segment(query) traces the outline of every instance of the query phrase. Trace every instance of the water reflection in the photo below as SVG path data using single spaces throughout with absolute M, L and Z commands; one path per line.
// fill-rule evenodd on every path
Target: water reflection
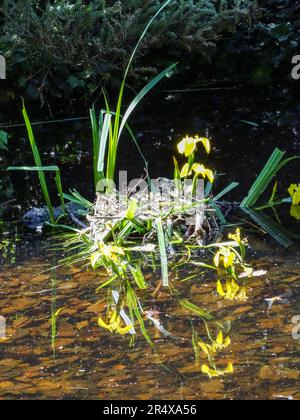
M 231 335 L 232 343 L 229 356 L 235 366 L 235 375 L 209 380 L 201 374 L 195 355 L 192 341 L 203 337 L 203 326 L 198 317 L 190 316 L 178 305 L 178 301 L 162 290 L 158 299 L 153 298 L 151 291 L 143 292 L 144 311 L 155 311 L 165 329 L 172 334 L 184 340 L 173 340 L 163 335 L 150 320 L 145 320 L 149 333 L 153 338 L 158 352 L 153 352 L 141 335 L 138 339 L 134 348 L 129 348 L 127 337 L 113 336 L 96 326 L 98 318 L 106 313 L 106 294 L 95 294 L 95 290 L 99 284 L 101 273 L 72 268 L 43 273 L 48 268 L 53 266 L 53 255 L 49 255 L 44 243 L 43 249 L 44 259 L 33 257 L 18 260 L 16 266 L 6 265 L 1 267 L 0 278 L 0 314 L 7 319 L 7 339 L 0 342 L 0 398 L 69 398 L 148 399 L 247 398 L 300 399 L 299 377 L 300 373 L 299 341 L 292 339 L 293 317 L 300 314 L 299 297 L 299 251 L 295 248 L 287 252 L 281 248 L 274 250 L 274 243 L 256 242 L 251 238 L 254 249 L 251 263 L 255 270 L 267 271 L 268 275 L 253 279 L 249 293 L 249 301 L 244 303 L 226 301 L 216 298 L 214 279 L 199 275 L 190 281 L 182 284 L 181 295 L 199 305 L 204 307 L 217 318 L 232 325 Z M 267 300 L 285 295 L 285 299 L 275 301 L 270 309 Z M 41 255 L 40 244 L 35 255 Z M 57 311 L 61 308 L 65 308 L 58 316 Z

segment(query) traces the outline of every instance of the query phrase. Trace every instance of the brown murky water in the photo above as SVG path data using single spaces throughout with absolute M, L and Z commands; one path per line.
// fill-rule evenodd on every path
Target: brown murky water
M 146 325 L 156 344 L 157 352 L 153 352 L 140 335 L 134 348 L 129 348 L 128 338 L 114 336 L 97 327 L 98 315 L 104 316 L 106 292 L 95 294 L 101 274 L 77 268 L 59 269 L 51 272 L 41 273 L 53 265 L 59 256 L 49 252 L 50 241 L 44 242 L 36 241 L 36 245 L 25 258 L 15 257 L 13 263 L 0 266 L 0 315 L 7 319 L 6 340 L 0 340 L 0 399 L 51 399 L 196 399 L 300 399 L 300 341 L 293 338 L 293 317 L 300 314 L 299 294 L 300 284 L 300 251 L 295 247 L 287 251 L 277 247 L 271 240 L 255 242 L 249 262 L 258 270 L 267 270 L 268 274 L 253 280 L 249 292 L 249 299 L 246 303 L 228 302 L 218 298 L 215 293 L 215 283 L 209 278 L 200 276 L 180 286 L 181 295 L 212 313 L 219 320 L 232 322 L 231 334 L 232 345 L 227 358 L 234 363 L 235 371 L 233 375 L 210 380 L 195 365 L 195 359 L 191 341 L 191 318 L 168 293 L 162 292 L 157 301 L 151 295 L 159 279 L 150 280 L 150 291 L 141 295 L 145 308 L 157 311 L 162 324 L 169 332 L 186 339 L 179 342 L 165 337 L 147 320 Z M 274 303 L 269 313 L 265 299 L 283 294 L 289 296 L 287 301 Z M 201 334 L 203 327 L 199 319 L 193 318 L 194 327 Z M 52 316 L 63 307 L 55 323 Z

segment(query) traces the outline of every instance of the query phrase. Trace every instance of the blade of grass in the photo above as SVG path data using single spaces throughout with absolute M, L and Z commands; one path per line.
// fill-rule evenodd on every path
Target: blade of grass
M 141 330 L 143 335 L 145 339 L 151 347 L 155 347 L 146 329 L 145 325 L 140 309 L 138 299 L 135 292 L 131 286 L 129 281 L 127 281 L 126 284 L 126 293 L 127 303 L 131 313 L 133 313 L 140 325 Z
M 130 267 L 130 270 L 134 280 L 139 288 L 139 289 L 143 290 L 147 289 L 147 284 L 146 284 L 144 276 L 140 267 L 136 266 L 138 267 Z
M 164 232 L 163 228 L 162 219 L 158 218 L 156 222 L 158 240 L 159 244 L 160 256 L 161 260 L 162 278 L 162 282 L 164 287 L 168 287 L 169 285 L 169 278 L 168 261 L 166 248 L 166 244 Z
M 37 146 L 33 132 L 29 117 L 26 110 L 24 100 L 23 102 L 23 107 L 22 112 L 25 123 L 27 128 L 28 136 L 32 151 L 36 166 L 37 167 L 43 167 L 40 155 Z M 39 170 L 38 174 L 42 190 L 48 209 L 50 217 L 51 222 L 55 224 L 54 212 L 50 197 L 46 179 L 45 175 L 43 171 Z
M 193 304 L 187 300 L 180 300 L 180 303 L 183 308 L 195 314 L 201 318 L 208 321 L 213 319 L 213 316 L 212 316 L 208 313 L 199 307 Z
M 112 117 L 111 114 L 106 113 L 104 117 L 103 128 L 102 126 L 100 141 L 100 146 L 98 156 L 97 171 L 98 175 L 98 179 L 103 179 L 104 177 L 105 155 L 107 147 L 107 143 L 109 138 L 109 133 L 111 125 L 111 121 Z
M 241 204 L 241 208 L 247 208 L 254 207 L 257 202 L 262 195 L 268 187 L 274 177 L 278 171 L 280 166 L 280 162 L 281 162 L 285 154 L 286 153 L 278 149 L 275 149 L 273 153 L 259 176 L 258 177 L 250 190 L 248 195 Z
M 123 100 L 124 92 L 126 84 L 127 77 L 131 66 L 139 47 L 152 24 L 166 7 L 173 1 L 171 0 L 167 0 L 159 9 L 156 13 L 150 20 L 138 41 L 129 60 L 124 76 L 120 89 L 117 104 L 115 116 L 112 133 L 110 137 L 107 167 L 106 175 L 106 179 L 113 181 L 114 179 L 116 163 L 117 156 L 118 144 L 120 137 L 120 128 L 121 112 Z
M 226 195 L 231 192 L 231 191 L 239 186 L 239 183 L 235 182 L 233 182 L 229 185 L 222 191 L 213 198 L 214 203 L 215 202 L 218 201 Z
M 93 151 L 93 161 L 94 179 L 95 189 L 96 189 L 98 181 L 99 181 L 99 176 L 97 170 L 97 165 L 99 153 L 99 147 L 100 149 L 99 142 L 99 130 L 100 122 L 98 126 L 95 108 L 93 105 L 93 107 L 90 111 L 90 116 L 92 131 Z
M 256 224 L 260 226 L 280 244 L 284 247 L 288 248 L 293 245 L 293 242 L 289 236 L 289 232 L 276 222 L 269 216 L 262 211 L 258 212 L 251 209 L 245 208 L 241 209 L 254 220 Z

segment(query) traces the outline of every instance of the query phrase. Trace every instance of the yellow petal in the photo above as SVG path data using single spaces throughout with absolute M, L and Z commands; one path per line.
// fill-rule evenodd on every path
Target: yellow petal
M 178 150 L 180 154 L 184 154 L 187 157 L 191 156 L 195 151 L 196 149 L 197 141 L 193 138 L 185 137 L 178 145 Z
M 210 379 L 216 377 L 222 376 L 223 374 L 223 372 L 220 372 L 216 370 L 210 368 L 206 365 L 203 365 L 201 370 L 202 372 L 203 373 L 208 375 Z
M 226 293 L 225 293 L 222 285 L 220 279 L 217 283 L 217 291 L 220 296 L 225 297 Z
M 110 325 L 106 324 L 101 318 L 98 318 L 98 325 L 103 328 L 109 330 L 111 329 Z
M 220 254 L 219 252 L 215 255 L 214 259 L 214 263 L 215 267 L 216 267 L 218 268 L 220 264 Z
M 180 175 L 181 178 L 186 178 L 190 173 L 190 166 L 188 163 L 183 166 L 185 167 L 183 167 L 181 172 Z
M 299 205 L 300 203 L 300 191 L 298 191 L 294 194 L 293 199 L 293 205 Z
M 200 140 L 202 143 L 208 155 L 210 153 L 211 149 L 211 147 L 210 140 L 206 138 L 201 138 Z
M 223 345 L 224 338 L 223 337 L 223 333 L 224 332 L 220 331 L 216 340 L 216 343 L 221 346 Z
M 225 339 L 224 346 L 226 348 L 227 348 L 231 345 L 231 341 L 230 337 L 228 337 Z
M 295 220 L 300 220 L 300 206 L 298 205 L 292 205 L 290 211 L 291 218 L 292 217 L 297 219 Z
M 227 370 L 226 368 L 225 373 L 229 374 L 233 374 L 234 372 L 234 368 L 232 363 L 230 362 L 228 365 Z
M 198 344 L 206 355 L 209 355 L 210 353 L 208 347 L 205 343 L 201 342 L 198 343 Z
M 295 184 L 291 184 L 288 190 L 289 193 L 292 198 L 294 194 L 297 189 L 297 185 Z
M 110 249 L 111 249 L 111 253 L 117 254 L 123 256 L 125 256 L 125 254 L 124 250 L 120 247 L 115 246 L 111 246 Z
M 209 180 L 209 181 L 212 185 L 214 182 L 214 174 L 211 170 L 207 169 L 206 170 L 206 175 Z
M 92 268 L 96 268 L 95 267 L 98 262 L 100 258 L 101 260 L 102 254 L 99 252 L 95 252 L 95 253 L 91 255 L 91 262 Z
M 178 150 L 180 154 L 184 154 L 186 141 L 185 140 L 185 139 L 181 141 L 177 146 Z
M 209 374 L 210 368 L 205 364 L 204 364 L 201 369 L 202 373 L 207 374 Z
M 292 198 L 292 204 L 295 205 L 299 205 L 300 203 L 300 184 L 291 184 L 291 185 L 288 190 L 288 191 Z
M 120 327 L 120 326 L 118 327 L 117 332 L 122 335 L 124 335 L 128 333 L 133 328 L 132 325 L 131 325 L 124 327 Z

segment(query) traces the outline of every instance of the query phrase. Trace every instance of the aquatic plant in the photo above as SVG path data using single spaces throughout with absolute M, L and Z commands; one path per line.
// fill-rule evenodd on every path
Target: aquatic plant
M 291 204 L 290 214 L 298 220 L 299 216 L 299 212 L 296 204 L 292 204 L 298 202 L 298 195 L 299 193 L 297 184 L 292 184 L 288 190 L 290 197 L 282 198 L 277 198 L 278 190 L 278 180 L 275 184 L 268 202 L 262 205 L 257 205 L 258 201 L 261 199 L 275 177 L 284 167 L 293 162 L 300 159 L 300 156 L 294 156 L 283 160 L 286 153 L 278 149 L 275 149 L 267 163 L 250 190 L 247 197 L 244 199 L 240 205 L 241 209 L 278 242 L 283 246 L 287 248 L 292 245 L 293 241 L 290 239 L 299 239 L 300 237 L 294 233 L 289 231 L 283 227 L 276 211 L 276 207 L 286 204 Z M 272 209 L 275 215 L 275 221 L 262 211 L 268 209 Z
M 0 150 L 7 150 L 8 138 L 8 133 L 2 130 L 0 130 Z
M 284 167 L 293 161 L 300 158 L 296 156 L 283 160 L 286 153 L 276 148 L 262 171 L 251 188 L 247 197 L 242 201 L 241 206 L 243 208 L 254 208 L 260 198 L 267 189 L 274 178 Z M 278 205 L 282 203 L 282 200 L 277 203 L 273 202 L 266 206 L 260 208 L 260 209 L 273 206 L 276 204 Z M 274 193 L 272 195 L 271 201 L 274 197 Z
M 40 184 L 43 194 L 46 203 L 48 208 L 51 223 L 55 224 L 56 220 L 54 214 L 54 210 L 50 196 L 46 179 L 45 172 L 55 172 L 55 181 L 57 189 L 60 199 L 63 211 L 65 211 L 65 205 L 63 193 L 62 186 L 60 171 L 59 167 L 55 166 L 43 166 L 38 147 L 36 142 L 31 124 L 23 101 L 23 107 L 22 112 L 26 126 L 33 157 L 35 162 L 36 166 L 9 167 L 7 170 L 10 171 L 33 171 L 38 173 Z
M 191 170 L 195 164 L 199 165 L 197 157 L 197 145 L 202 144 L 208 154 L 212 148 L 209 139 L 197 137 L 187 137 L 180 141 L 177 147 L 178 152 L 188 159 L 188 163 L 183 162 L 183 167 L 189 165 L 182 177 L 177 160 L 174 156 L 176 178 L 172 189 L 171 183 L 166 185 L 166 196 L 158 189 L 150 194 L 152 199 L 149 203 L 149 193 L 147 189 L 134 195 L 128 191 L 107 191 L 97 195 L 97 201 L 88 217 L 89 224 L 87 228 L 63 235 L 64 249 L 69 249 L 71 255 L 60 262 L 65 265 L 74 264 L 89 265 L 95 270 L 106 270 L 107 276 L 96 290 L 98 294 L 104 289 L 108 289 L 107 312 L 105 317 L 99 315 L 98 324 L 102 329 L 124 336 L 129 336 L 132 346 L 137 336 L 136 322 L 149 345 L 154 346 L 145 321 L 152 322 L 159 331 L 167 337 L 172 336 L 161 323 L 145 310 L 138 296 L 139 292 L 149 289 L 150 285 L 145 278 L 145 272 L 161 270 L 161 280 L 157 286 L 157 290 L 165 286 L 189 316 L 199 317 L 208 329 L 208 322 L 215 328 L 222 328 L 219 322 L 198 305 L 181 298 L 177 289 L 178 285 L 171 279 L 174 272 L 191 264 L 204 270 L 212 271 L 218 274 L 217 290 L 223 298 L 247 300 L 245 282 L 253 271 L 245 262 L 247 241 L 243 239 L 239 229 L 229 235 L 229 241 L 205 244 L 207 234 L 203 227 L 204 221 L 208 224 L 215 220 L 214 202 L 211 194 L 197 196 L 196 180 L 200 177 L 207 181 L 206 191 L 211 191 L 213 171 L 205 168 L 210 174 Z M 202 365 L 202 372 L 211 377 L 218 375 L 232 373 L 233 369 L 231 364 L 223 371 L 217 368 L 216 363 L 210 358 L 210 367 Z M 192 177 L 188 195 L 183 194 L 190 176 Z M 234 187 L 230 186 L 216 196 L 221 197 Z M 220 278 L 226 281 L 227 289 L 223 292 Z M 198 254 L 200 250 L 204 253 L 203 259 L 199 261 Z M 193 214 L 192 222 L 187 223 Z M 235 284 L 235 290 L 229 290 Z
M 138 41 L 131 55 L 124 74 L 117 101 L 117 107 L 115 112 L 111 112 L 109 102 L 105 94 L 106 111 L 102 110 L 97 122 L 95 109 L 90 110 L 93 136 L 93 157 L 95 186 L 97 192 L 97 183 L 104 179 L 108 182 L 114 181 L 117 156 L 119 143 L 124 127 L 131 131 L 127 123 L 130 116 L 140 102 L 164 77 L 171 74 L 177 65 L 176 63 L 169 66 L 149 82 L 136 96 L 122 116 L 122 109 L 124 93 L 128 75 L 134 59 L 143 40 L 152 24 L 170 3 L 173 0 L 166 0 L 163 4 L 150 20 Z M 104 174 L 104 168 L 106 162 L 106 177 Z M 106 150 L 108 147 L 107 159 L 105 159 Z

